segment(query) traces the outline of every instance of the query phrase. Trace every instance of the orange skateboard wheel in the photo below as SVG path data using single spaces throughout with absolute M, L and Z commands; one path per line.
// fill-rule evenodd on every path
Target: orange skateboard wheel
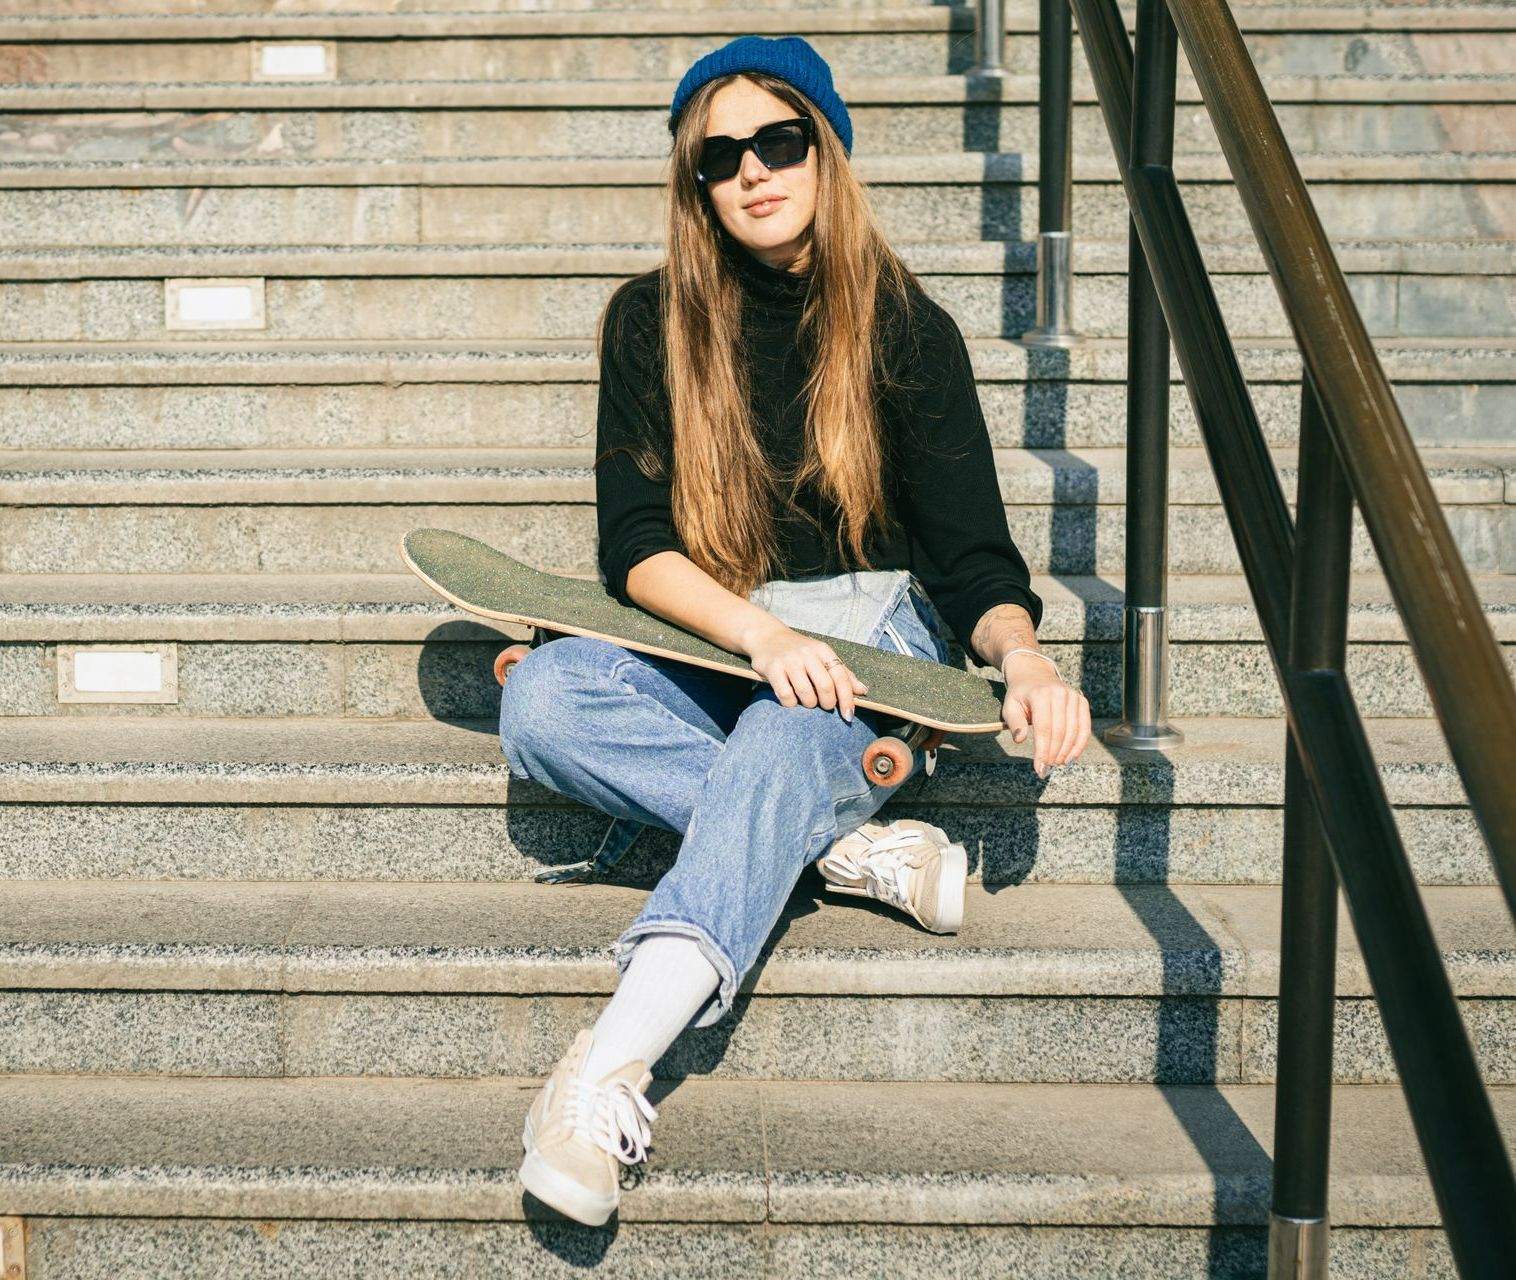
M 865 774 L 871 782 L 888 787 L 898 785 L 906 778 L 912 766 L 912 751 L 898 737 L 886 736 L 877 739 L 864 750 L 862 762 Z
M 531 651 L 531 646 L 519 643 L 510 646 L 501 652 L 494 661 L 494 673 L 498 683 L 503 687 L 511 668 Z

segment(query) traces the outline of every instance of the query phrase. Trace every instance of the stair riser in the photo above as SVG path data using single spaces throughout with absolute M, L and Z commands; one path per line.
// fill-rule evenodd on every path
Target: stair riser
M 729 34 L 703 33 L 672 35 L 471 37 L 335 40 L 335 79 L 347 82 L 386 80 L 666 80 L 674 84 L 694 61 L 731 38 Z M 1505 34 L 1473 32 L 1301 32 L 1276 34 L 1248 33 L 1247 44 L 1261 73 L 1299 76 L 1503 73 L 1511 69 Z M 127 83 L 151 85 L 192 82 L 244 82 L 254 79 L 254 46 L 249 40 L 208 42 L 129 42 L 20 45 L 15 51 L 29 83 Z M 935 76 L 964 74 L 974 61 L 973 31 L 906 32 L 808 33 L 806 39 L 830 63 L 834 76 Z M 1013 75 L 1036 75 L 1038 67 L 1036 34 L 1016 31 L 1007 36 L 1004 66 Z M 1180 74 L 1188 69 L 1181 51 Z M 1082 54 L 1076 61 L 1085 80 Z
M 1267 1233 L 1263 1227 L 1041 1226 L 910 1226 L 626 1222 L 590 1229 L 557 1217 L 530 1222 L 310 1220 L 261 1216 L 255 1218 L 127 1217 L 27 1217 L 29 1280 L 166 1280 L 165 1259 L 173 1259 L 172 1280 L 205 1280 L 227 1274 L 318 1280 L 365 1272 L 379 1255 L 399 1274 L 424 1275 L 431 1269 L 454 1280 L 487 1280 L 529 1274 L 536 1280 L 573 1280 L 594 1276 L 656 1275 L 665 1280 L 805 1280 L 856 1275 L 885 1276 L 905 1257 L 916 1275 L 1014 1275 L 1019 1280 L 1067 1280 L 1073 1276 L 1099 1276 L 1103 1280 L 1257 1280 L 1266 1267 Z M 1372 1280 L 1417 1276 L 1453 1280 L 1456 1274 L 1444 1236 L 1436 1229 L 1345 1228 L 1334 1224 L 1331 1239 L 1332 1280 Z
M 0 573 L 390 573 L 398 570 L 398 540 L 416 527 L 456 528 L 509 551 L 526 562 L 573 573 L 595 572 L 594 508 L 577 505 L 419 505 L 0 507 Z M 1119 506 L 1007 506 L 1010 532 L 1034 573 L 1118 573 L 1124 570 L 1125 509 Z M 1171 506 L 1168 567 L 1176 574 L 1239 572 L 1240 565 L 1226 520 L 1219 506 Z M 1516 504 L 1451 506 L 1445 513 L 1468 569 L 1476 573 L 1516 573 Z M 1355 572 L 1376 572 L 1379 565 L 1359 520 L 1351 563 Z
M 131 768 L 124 765 L 113 803 L 10 804 L 0 807 L 8 844 L 0 878 L 87 880 L 145 879 L 522 881 L 544 868 L 593 856 L 606 829 L 607 817 L 582 805 L 517 802 L 517 793 L 557 799 L 540 788 L 510 781 L 502 760 L 489 802 L 461 804 L 351 804 L 352 785 L 337 782 L 299 804 L 220 802 L 203 787 L 191 787 L 198 804 L 132 804 Z M 907 816 L 935 823 L 969 852 L 969 879 L 996 886 L 1029 883 L 1094 884 L 1279 883 L 1283 830 L 1281 809 L 1243 794 L 1168 806 L 1130 802 L 1119 806 L 1050 804 L 1029 807 L 1006 796 L 1004 782 L 963 783 L 958 804 L 921 800 L 913 782 L 881 810 L 883 821 Z M 1414 777 L 1390 782 L 1395 813 L 1418 880 L 1421 884 L 1493 885 L 1490 859 L 1470 812 L 1432 794 Z M 615 881 L 650 889 L 674 861 L 679 843 L 671 833 L 650 829 L 642 833 L 615 870 Z M 932 783 L 948 783 L 962 772 L 947 754 Z
M 382 385 L 23 387 L 0 388 L 0 438 L 9 449 L 282 449 L 305 448 L 583 447 L 595 418 L 598 388 L 594 382 L 483 382 Z M 981 381 L 977 391 L 995 447 L 1068 448 L 1120 447 L 1127 437 L 1124 383 Z M 1414 439 L 1425 445 L 1469 447 L 1510 446 L 1516 411 L 1516 384 L 1457 380 L 1447 383 L 1399 382 L 1394 392 Z M 1298 439 L 1299 383 L 1252 382 L 1250 391 L 1268 443 L 1289 446 Z M 1176 445 L 1193 446 L 1201 443 L 1190 400 L 1181 384 L 1171 388 L 1171 436 Z
M 435 642 L 424 644 L 178 643 L 176 704 L 58 703 L 57 698 L 57 651 L 45 644 L 0 645 L 0 716 L 146 714 L 195 717 L 286 716 L 482 719 L 498 714 L 500 697 L 491 666 L 507 637 L 490 642 Z M 1282 709 L 1271 664 L 1261 643 L 1171 644 L 1170 711 L 1177 716 L 1280 716 Z M 1361 712 L 1370 717 L 1431 716 L 1414 656 L 1404 644 L 1351 645 L 1347 670 Z M 1117 642 L 1044 643 L 1044 650 L 1059 663 L 1063 676 L 1083 689 L 1096 716 L 1118 718 L 1121 710 L 1121 653 Z M 1508 664 L 1516 678 L 1516 645 L 1507 645 Z
M 662 1080 L 694 1075 L 739 1079 L 920 1080 L 1025 1083 L 1272 1083 L 1278 1010 L 1273 1000 L 1212 998 L 877 998 L 785 996 L 745 998 L 717 1025 L 688 1032 L 654 1070 Z M 0 1052 L 0 1071 L 82 1074 L 174 1074 L 204 1076 L 546 1076 L 579 1028 L 592 1025 L 607 996 L 285 995 L 258 992 L 70 991 L 0 991 L 0 1015 L 11 1029 Z M 1338 1000 L 1334 1070 L 1338 1083 L 1393 1083 L 1397 1079 L 1374 1001 Z M 1468 999 L 1459 1002 L 1488 1084 L 1516 1081 L 1516 1000 Z M 605 967 L 607 993 L 614 975 Z
M 164 286 L 161 279 L 135 278 L 0 284 L 0 313 L 11 341 L 48 342 L 154 340 L 307 340 L 592 339 L 605 304 L 622 279 L 581 277 L 367 277 L 268 278 L 265 289 L 266 328 L 259 330 L 168 331 L 164 321 Z M 1516 336 L 1516 276 L 1428 276 L 1373 273 L 1350 275 L 1349 284 L 1371 337 Z M 920 276 L 927 291 L 953 315 L 965 337 L 1018 337 L 1035 324 L 1034 279 L 1028 272 L 999 276 Z M 1219 303 L 1232 337 L 1286 337 L 1289 333 L 1272 281 L 1262 274 L 1212 277 Z M 1123 275 L 1080 275 L 1074 283 L 1075 324 L 1089 337 L 1124 336 L 1127 322 L 1127 284 Z
M 664 232 L 663 189 L 656 186 L 594 187 L 294 186 L 137 189 L 0 190 L 0 249 L 59 247 L 290 245 L 321 244 L 339 226 L 345 245 L 388 245 L 657 243 Z M 1516 184 L 1407 182 L 1312 183 L 1311 195 L 1328 234 L 1335 239 L 1500 238 L 1516 232 Z M 1038 195 L 1034 183 L 991 182 L 948 184 L 880 184 L 870 187 L 870 199 L 891 241 L 1036 240 Z M 1230 184 L 1186 183 L 1183 191 L 1192 222 L 1201 240 L 1248 241 L 1252 233 L 1240 200 Z M 1126 233 L 1128 208 L 1118 183 L 1077 183 L 1071 223 L 1083 238 L 1119 242 Z
M 126 112 L 0 112 L 0 161 L 162 163 L 167 155 L 184 164 L 230 160 L 403 160 L 502 157 L 667 157 L 669 150 L 666 108 L 546 108 L 539 110 L 234 110 Z M 1499 103 L 1280 103 L 1275 110 L 1295 151 L 1399 151 L 1425 153 L 1516 150 L 1516 105 Z M 1038 127 L 1034 103 L 850 107 L 856 154 L 935 155 L 963 151 L 1038 152 Z M 1186 102 L 1177 110 L 1175 145 L 1178 152 L 1216 152 L 1218 143 L 1203 106 Z M 1103 156 L 1110 152 L 1109 138 L 1097 107 L 1086 101 L 1074 110 L 1074 140 L 1079 152 Z

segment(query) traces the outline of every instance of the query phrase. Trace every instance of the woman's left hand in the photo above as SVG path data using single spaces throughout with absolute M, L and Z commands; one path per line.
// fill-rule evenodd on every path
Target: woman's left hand
M 1002 708 L 1002 719 L 1017 743 L 1024 742 L 1030 730 L 1034 739 L 1034 768 L 1039 778 L 1045 778 L 1049 768 L 1077 759 L 1091 736 L 1091 715 L 1088 702 L 1082 692 L 1065 684 L 1048 662 L 1030 653 L 1011 654 L 1002 664 L 1002 673 L 1006 678 L 1006 694 Z

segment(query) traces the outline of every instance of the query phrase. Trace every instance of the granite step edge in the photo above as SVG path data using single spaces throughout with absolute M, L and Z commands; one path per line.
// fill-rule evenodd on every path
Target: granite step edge
M 0 988 L 17 990 L 302 992 L 535 995 L 606 994 L 616 987 L 610 944 L 646 900 L 646 891 L 608 884 L 563 887 L 504 882 L 11 881 L 0 914 Z M 1280 891 L 1270 886 L 969 885 L 963 930 L 953 935 L 932 935 L 891 908 L 827 898 L 817 883 L 786 911 L 775 944 L 743 985 L 755 996 L 986 997 L 1273 997 L 1278 993 Z M 1456 995 L 1499 999 L 1516 997 L 1516 929 L 1496 888 L 1429 886 L 1422 891 Z M 1373 996 L 1345 908 L 1340 905 L 1337 993 L 1342 999 Z
M 650 1162 L 621 1202 L 620 1220 L 1134 1225 L 1263 1223 L 1269 1196 L 1272 1095 L 1270 1086 L 1186 1087 L 895 1083 L 865 1090 L 852 1083 L 684 1082 L 653 1085 L 649 1098 L 660 1111 Z M 538 1080 L 302 1080 L 0 1076 L 0 1192 L 10 1213 L 502 1220 L 541 1216 L 517 1182 L 520 1120 L 539 1086 Z M 1398 1088 L 1341 1085 L 1333 1091 L 1338 1147 L 1332 1176 L 1334 1225 L 1433 1226 L 1439 1220 Z M 1495 1088 L 1491 1097 L 1508 1126 L 1516 1117 L 1516 1088 Z

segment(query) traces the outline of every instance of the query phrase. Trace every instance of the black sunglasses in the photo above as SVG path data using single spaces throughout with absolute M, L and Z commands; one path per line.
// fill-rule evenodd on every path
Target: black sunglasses
M 814 122 L 809 116 L 767 124 L 748 138 L 736 139 L 723 135 L 710 136 L 704 139 L 696 170 L 696 180 L 706 183 L 721 181 L 733 176 L 738 172 L 744 152 L 750 147 L 766 167 L 772 169 L 792 166 L 805 162 L 813 136 Z

